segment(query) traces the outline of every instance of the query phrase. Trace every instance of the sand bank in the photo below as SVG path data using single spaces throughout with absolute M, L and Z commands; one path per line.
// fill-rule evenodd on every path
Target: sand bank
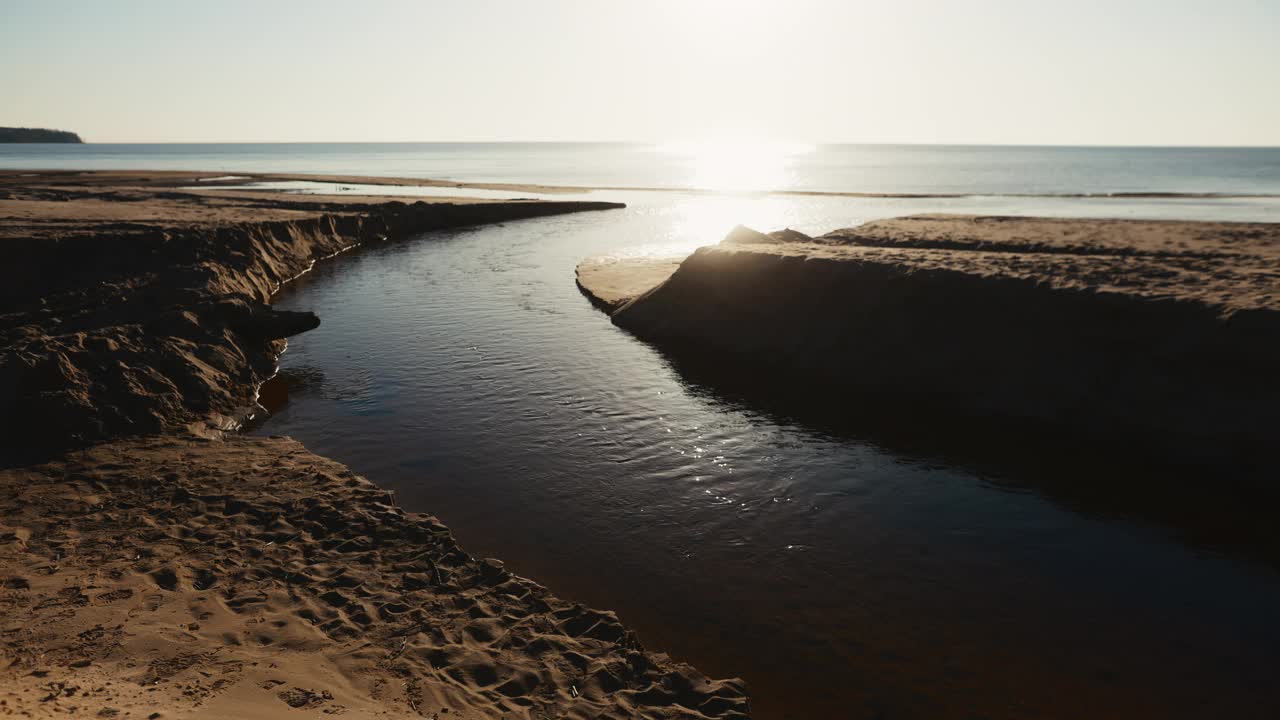
M 611 203 L 451 202 L 412 203 L 245 193 L 226 198 L 178 188 L 194 179 L 187 173 L 0 174 L 0 334 L 0 415 L 6 440 L 0 491 L 0 710 L 34 716 L 280 717 L 294 709 L 351 716 L 424 717 L 745 718 L 747 695 L 740 681 L 714 681 L 645 648 L 613 615 L 557 599 L 534 582 L 509 574 L 499 561 L 472 558 L 434 518 L 401 511 L 387 492 L 286 438 L 244 438 L 219 432 L 243 419 L 258 384 L 272 373 L 283 337 L 316 325 L 314 314 L 275 312 L 265 303 L 275 289 L 319 260 L 361 243 L 390 241 L 432 229 L 614 207 Z
M 684 256 L 643 256 L 637 257 L 615 256 L 596 256 L 583 261 L 574 269 L 579 287 L 593 304 L 611 314 L 624 304 L 664 281 L 675 271 L 683 260 Z
M 665 280 L 641 292 L 620 265 L 621 278 L 589 263 L 579 282 L 590 296 L 598 286 L 616 310 L 612 322 L 683 357 L 698 356 L 729 370 L 750 368 L 759 385 L 793 383 L 820 403 L 927 432 L 978 432 L 1009 445 L 1028 435 L 1159 459 L 1227 471 L 1232 480 L 1273 489 L 1274 437 L 1280 436 L 1280 378 L 1272 369 L 1280 365 L 1280 225 L 953 216 L 923 216 L 876 222 L 810 239 L 797 233 L 770 237 L 741 228 L 722 244 L 696 250 Z

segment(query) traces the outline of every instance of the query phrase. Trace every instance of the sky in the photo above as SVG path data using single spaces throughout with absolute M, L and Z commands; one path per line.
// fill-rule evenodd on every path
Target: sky
M 91 142 L 532 141 L 697 142 L 722 138 L 806 142 L 1146 145 L 1280 145 L 1280 0 L 1020 0 L 785 0 L 519 0 L 95 1 L 0 0 L 0 125 L 72 129 Z

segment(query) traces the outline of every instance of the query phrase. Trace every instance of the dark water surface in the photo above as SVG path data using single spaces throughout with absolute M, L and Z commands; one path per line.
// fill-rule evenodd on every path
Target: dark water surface
M 633 204 L 626 210 L 539 219 L 450 232 L 365 249 L 325 262 L 280 293 L 278 306 L 318 312 L 322 326 L 294 339 L 281 365 L 295 387 L 287 405 L 257 432 L 291 435 L 395 491 L 402 506 L 440 516 L 473 554 L 495 557 L 567 597 L 616 611 L 647 643 L 716 675 L 748 678 L 758 718 L 932 717 L 1275 717 L 1280 711 L 1280 577 L 1272 565 L 1185 536 L 1177 527 L 1043 491 L 1034 474 L 990 478 L 964 466 L 886 450 L 867 441 L 817 429 L 732 398 L 683 374 L 657 351 L 612 326 L 574 287 L 573 267 L 588 254 L 684 248 L 715 240 L 736 222 L 819 232 L 869 219 L 924 210 L 1258 219 L 1274 218 L 1275 204 L 986 200 L 905 202 L 614 194 Z M 1215 478 L 1203 478 L 1204 493 L 1212 496 Z M 1043 457 L 1046 475 L 1061 459 Z

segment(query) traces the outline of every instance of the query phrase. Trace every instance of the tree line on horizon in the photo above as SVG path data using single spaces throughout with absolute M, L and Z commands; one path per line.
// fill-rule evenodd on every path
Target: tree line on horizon
M 0 127 L 0 143 L 84 143 L 78 134 L 69 131 L 38 128 L 12 127 Z

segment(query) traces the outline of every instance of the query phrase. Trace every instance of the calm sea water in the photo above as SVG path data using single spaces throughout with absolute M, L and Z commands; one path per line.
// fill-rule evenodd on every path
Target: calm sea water
M 890 199 L 600 191 L 587 197 L 626 201 L 627 209 L 428 234 L 405 242 L 362 249 L 322 264 L 279 293 L 278 306 L 319 312 L 322 326 L 292 340 L 281 366 L 292 396 L 257 432 L 291 435 L 395 490 L 402 506 L 439 515 L 475 554 L 496 556 L 563 595 L 616 610 L 649 644 L 718 676 L 740 675 L 752 682 L 758 718 L 993 718 L 1274 717 L 1280 714 L 1280 580 L 1276 560 L 1235 541 L 1236 518 L 1213 514 L 1215 477 L 1173 503 L 1157 478 L 1147 478 L 1148 494 L 1121 492 L 1133 479 L 1104 466 L 1062 470 L 1061 456 L 994 471 L 849 434 L 730 391 L 612 326 L 574 288 L 573 266 L 586 255 L 684 251 L 717 240 L 735 224 L 820 232 L 877 218 L 923 211 L 1280 221 L 1280 198 L 1134 199 L 1011 197 L 1008 193 L 1205 192 L 1249 195 L 1280 193 L 1280 154 L 1273 150 L 848 147 L 786 155 L 782 188 L 980 194 L 962 198 Z M 762 174 L 721 153 L 676 153 L 635 146 L 334 146 L 86 146 L 41 150 L 0 148 L 0 166 L 183 168 L 226 171 L 283 170 L 588 185 L 681 186 L 742 175 L 755 183 L 778 178 L 776 165 Z
M 0 168 L 208 170 L 213 171 L 339 173 L 481 181 L 627 187 L 735 187 L 739 189 L 936 193 L 1031 193 L 1035 194 L 1145 192 L 1280 194 L 1280 148 L 1100 148 L 861 145 L 668 146 L 633 144 L 567 143 L 414 143 L 394 144 L 332 143 L 324 144 L 160 144 L 0 145 Z

